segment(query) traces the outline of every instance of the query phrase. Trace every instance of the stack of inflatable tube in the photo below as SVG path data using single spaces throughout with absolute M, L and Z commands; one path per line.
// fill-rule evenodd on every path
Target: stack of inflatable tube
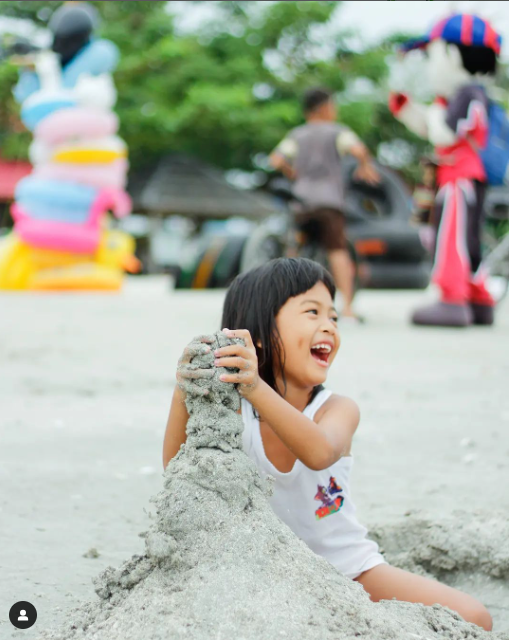
M 35 72 L 23 72 L 15 91 L 16 98 L 21 102 L 21 116 L 25 126 L 33 132 L 34 139 L 29 152 L 34 172 L 18 183 L 11 211 L 14 222 L 14 232 L 0 243 L 0 289 L 56 290 L 117 290 L 121 287 L 124 270 L 135 271 L 140 267 L 134 256 L 134 241 L 124 233 L 107 229 L 108 211 L 118 218 L 130 214 L 131 204 L 125 189 L 128 166 L 126 145 L 117 135 L 119 121 L 112 109 L 116 101 L 116 93 L 111 76 L 119 58 L 115 44 L 105 40 L 92 40 L 62 69 L 57 55 L 48 51 L 38 54 Z

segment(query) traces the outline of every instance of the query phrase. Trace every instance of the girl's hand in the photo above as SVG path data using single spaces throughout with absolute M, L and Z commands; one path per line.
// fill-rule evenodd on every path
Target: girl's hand
M 199 335 L 194 338 L 185 348 L 183 353 L 179 360 L 176 377 L 179 388 L 185 393 L 189 391 L 202 396 L 208 394 L 210 391 L 197 385 L 192 381 L 201 378 L 212 378 L 215 373 L 215 369 L 201 369 L 191 364 L 191 359 L 197 355 L 201 355 L 210 352 L 211 348 L 207 343 L 211 343 L 215 341 L 215 335 Z
M 248 330 L 239 329 L 235 330 L 223 329 L 223 333 L 230 338 L 242 338 L 245 342 L 246 347 L 239 344 L 231 345 L 217 349 L 214 353 L 216 357 L 215 364 L 216 367 L 234 367 L 239 369 L 239 373 L 225 373 L 220 376 L 221 381 L 234 383 L 238 384 L 238 390 L 240 395 L 248 399 L 257 387 L 259 383 L 258 366 L 258 361 L 254 344 Z

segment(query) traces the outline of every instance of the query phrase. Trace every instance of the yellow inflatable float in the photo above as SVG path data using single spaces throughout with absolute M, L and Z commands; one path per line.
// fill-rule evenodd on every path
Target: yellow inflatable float
M 119 230 L 106 230 L 102 232 L 100 243 L 95 255 L 82 255 L 34 248 L 24 243 L 14 232 L 0 241 L 0 290 L 63 291 L 116 291 L 121 288 L 124 271 L 135 273 L 140 272 L 141 264 L 134 255 L 135 243 L 132 237 Z
M 61 145 L 54 150 L 50 161 L 60 163 L 87 164 L 108 164 L 120 159 L 127 159 L 127 148 L 124 142 L 116 136 L 111 136 L 105 138 Z

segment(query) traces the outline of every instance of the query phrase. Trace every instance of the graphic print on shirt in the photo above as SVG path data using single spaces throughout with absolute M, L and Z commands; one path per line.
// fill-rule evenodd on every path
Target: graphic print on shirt
M 321 485 L 318 485 L 318 490 L 314 498 L 316 500 L 321 502 L 322 506 L 318 508 L 315 512 L 316 519 L 318 520 L 337 512 L 341 509 L 344 501 L 344 496 L 340 495 L 344 489 L 337 485 L 335 478 L 331 476 L 329 480 L 329 484 L 327 488 Z

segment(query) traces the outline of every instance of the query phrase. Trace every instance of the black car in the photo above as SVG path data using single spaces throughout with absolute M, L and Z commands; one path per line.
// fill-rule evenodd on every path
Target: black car
M 430 265 L 429 254 L 421 242 L 420 229 L 411 222 L 413 205 L 411 193 L 398 175 L 383 166 L 377 166 L 381 178 L 380 185 L 371 186 L 356 180 L 354 176 L 356 163 L 353 159 L 345 158 L 346 182 L 346 202 L 345 213 L 351 254 L 358 269 L 362 287 L 381 288 L 422 289 L 429 285 Z M 265 262 L 269 259 L 285 255 L 289 242 L 289 234 L 296 232 L 289 204 L 292 200 L 291 183 L 283 178 L 275 178 L 269 182 L 268 190 L 274 197 L 275 213 L 258 224 L 254 223 L 249 231 L 241 233 L 215 232 L 208 235 L 205 230 L 198 250 L 193 261 L 182 269 L 176 281 L 176 287 L 205 288 L 226 287 L 237 274 Z M 326 263 L 325 255 L 313 238 L 308 238 L 307 245 L 298 253 Z

